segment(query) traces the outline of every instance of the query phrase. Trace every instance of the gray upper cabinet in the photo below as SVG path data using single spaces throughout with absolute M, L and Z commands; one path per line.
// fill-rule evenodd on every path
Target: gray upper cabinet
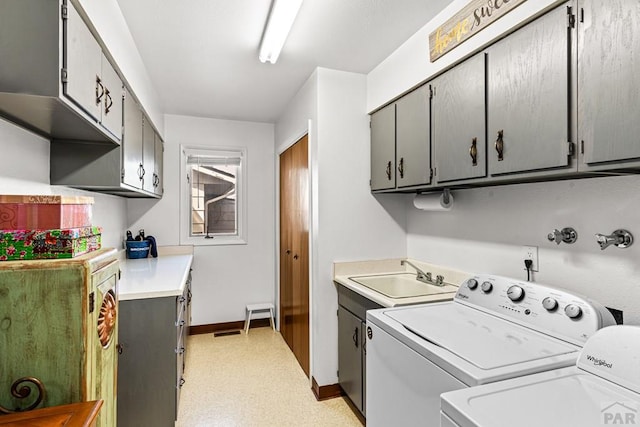
M 640 29 L 640 3 L 636 0 L 617 0 L 601 1 L 585 0 L 581 2 L 583 10 L 578 25 L 578 138 L 581 143 L 582 158 L 578 169 L 585 170 L 598 170 L 640 166 L 640 126 L 638 102 L 640 98 Z
M 430 130 L 429 93 L 429 85 L 424 85 L 399 99 L 396 103 L 396 182 L 397 188 L 429 184 L 431 179 L 431 159 L 429 134 Z
M 67 0 L 2 0 L 0 14 L 0 57 L 2 61 L 0 68 L 0 115 L 51 140 L 73 140 L 120 143 L 122 129 L 122 81 L 105 56 L 102 47 L 74 3 Z
M 127 185 L 142 189 L 143 160 L 142 156 L 143 148 L 143 113 L 136 101 L 130 93 L 126 90 L 124 102 L 124 134 L 122 148 L 123 169 L 122 182 Z
M 104 93 L 102 99 L 102 107 L 101 124 L 112 134 L 118 139 L 122 139 L 123 115 L 123 84 L 117 73 L 103 54 L 102 57 L 102 82 L 104 89 Z
M 395 104 L 391 104 L 378 111 L 371 115 L 371 191 L 380 190 L 395 188 L 395 172 L 394 168 L 395 162 Z
M 143 141 L 143 180 L 142 178 L 143 185 L 143 189 L 149 192 L 153 193 L 155 189 L 154 185 L 155 179 L 155 133 L 147 116 L 143 116 L 143 127 L 142 131 Z
M 571 166 L 569 136 L 570 32 L 568 28 L 567 7 L 559 7 L 530 23 L 492 46 L 488 50 L 487 82 L 488 94 L 488 140 L 491 147 L 488 154 L 490 175 L 494 176 L 530 172 L 539 172 L 562 169 L 567 169 Z
M 69 97 L 96 120 L 115 137 L 120 140 L 122 136 L 122 81 L 104 54 L 98 42 L 94 37 L 74 6 L 70 2 L 67 8 L 67 16 L 64 20 L 64 32 L 65 36 L 64 51 L 64 65 L 62 73 L 63 90 L 65 95 Z
M 440 76 L 432 81 L 433 96 L 432 101 L 432 129 L 435 164 L 435 178 L 437 185 L 485 177 L 487 172 L 486 159 L 485 70 L 485 54 L 478 54 Z
M 155 168 L 154 177 L 154 193 L 162 197 L 163 191 L 163 165 L 164 143 L 158 134 L 156 132 L 155 137 L 155 160 L 154 164 Z
M 101 81 L 102 57 L 102 50 L 74 6 L 70 5 L 67 9 L 67 17 L 65 21 L 65 33 L 63 87 L 64 94 L 75 102 L 96 120 L 100 121 L 102 113 L 102 99 L 104 95 L 104 85 Z
M 391 104 L 379 110 L 371 115 L 371 191 L 386 190 L 431 184 L 431 173 L 429 91 L 428 85 L 423 85 Z

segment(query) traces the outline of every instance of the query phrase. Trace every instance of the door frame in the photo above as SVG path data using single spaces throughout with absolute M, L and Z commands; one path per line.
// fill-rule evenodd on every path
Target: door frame
M 309 119 L 305 128 L 294 134 L 295 136 L 287 140 L 286 144 L 277 147 L 274 160 L 275 166 L 275 217 L 276 221 L 275 228 L 275 284 L 276 328 L 280 332 L 280 248 L 280 155 L 291 147 L 306 135 L 308 139 L 308 148 L 307 152 L 308 160 L 309 196 L 309 240 L 308 244 L 309 262 L 309 275 L 308 279 L 309 285 L 309 384 L 312 385 L 312 381 L 314 369 L 313 357 L 314 339 L 313 332 L 314 318 L 313 299 L 314 292 L 315 260 L 315 249 L 317 238 L 317 205 L 317 169 L 314 163 L 316 148 L 316 138 L 313 132 L 313 121 Z

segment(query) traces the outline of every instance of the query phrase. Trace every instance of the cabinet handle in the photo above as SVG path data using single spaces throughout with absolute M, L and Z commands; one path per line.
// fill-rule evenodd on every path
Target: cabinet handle
M 96 105 L 100 105 L 102 98 L 104 95 L 104 87 L 99 76 L 96 76 L 96 84 L 95 89 Z
M 288 256 L 291 252 L 288 248 L 285 252 Z
M 388 180 L 391 180 L 391 177 L 392 163 L 390 160 L 387 165 L 386 172 L 386 173 Z
M 177 354 L 181 355 L 185 353 L 185 349 L 186 348 L 182 347 L 179 349 L 176 348 L 175 351 Z
M 121 344 L 117 344 L 116 346 L 118 354 L 120 354 L 120 356 L 123 352 L 124 346 Z
M 354 333 L 353 337 L 352 337 L 354 344 L 357 349 L 358 346 L 358 332 L 359 332 L 357 327 L 356 326 Z
M 112 98 L 108 89 L 105 89 L 105 103 L 104 101 L 105 109 L 105 115 L 108 115 L 112 106 L 113 106 L 113 102 Z
M 504 151 L 504 145 L 503 136 L 504 132 L 503 130 L 499 130 L 498 132 L 497 139 L 495 143 L 495 148 L 497 152 L 498 157 L 498 161 L 501 161 L 505 158 L 503 157 Z
M 179 387 L 181 388 L 185 383 L 185 379 L 183 378 L 180 379 Z
M 470 148 L 469 151 L 472 161 L 472 166 L 477 166 L 477 157 L 478 153 L 477 146 L 477 139 L 475 136 L 472 140 L 472 143 Z
M 142 180 L 142 179 L 144 175 L 144 168 L 142 163 L 141 162 L 137 171 L 139 179 Z
M 400 174 L 400 175 L 401 180 L 404 176 L 404 162 L 403 157 L 399 160 L 398 170 Z
M 293 257 L 296 261 L 299 257 L 296 253 Z

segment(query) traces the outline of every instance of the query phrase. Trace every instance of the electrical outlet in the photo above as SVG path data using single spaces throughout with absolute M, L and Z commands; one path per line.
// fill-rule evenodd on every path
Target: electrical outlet
M 526 271 L 526 267 L 524 265 L 524 260 L 528 259 L 533 261 L 531 270 L 537 272 L 539 271 L 538 250 L 538 246 L 523 246 L 522 251 L 521 262 L 523 267 Z

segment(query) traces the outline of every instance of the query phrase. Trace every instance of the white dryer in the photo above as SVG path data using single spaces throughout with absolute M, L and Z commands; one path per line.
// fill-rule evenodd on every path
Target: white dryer
M 595 334 L 585 345 L 576 366 L 560 369 L 472 388 L 442 394 L 442 427 L 593 427 L 607 425 L 640 426 L 640 326 L 616 326 L 603 329 Z
M 440 395 L 445 392 L 574 365 L 582 346 L 598 329 L 615 324 L 613 317 L 605 307 L 578 295 L 544 285 L 491 275 L 475 275 L 461 284 L 452 302 L 373 310 L 367 312 L 367 361 L 366 388 L 367 426 L 438 426 L 440 422 Z

